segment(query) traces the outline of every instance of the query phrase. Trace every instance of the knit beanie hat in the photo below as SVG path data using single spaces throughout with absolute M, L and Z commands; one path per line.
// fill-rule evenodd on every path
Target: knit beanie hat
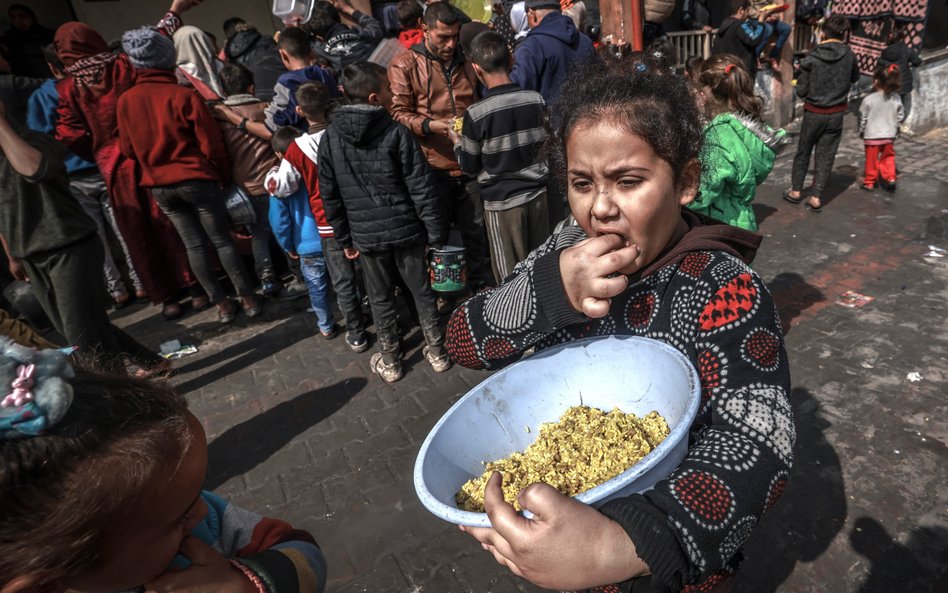
M 170 70 L 175 68 L 176 62 L 176 56 L 174 44 L 171 38 L 154 27 L 148 26 L 127 31 L 122 35 L 122 47 L 134 66 L 141 69 L 163 69 Z

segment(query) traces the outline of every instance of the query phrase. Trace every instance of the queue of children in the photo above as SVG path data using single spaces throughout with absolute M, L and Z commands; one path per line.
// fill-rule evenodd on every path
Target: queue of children
M 198 0 L 176 0 L 158 28 L 133 29 L 122 38 L 126 56 L 108 57 L 88 30 L 71 26 L 56 51 L 68 73 L 57 109 L 56 136 L 78 152 L 86 150 L 77 132 L 97 101 L 107 100 L 116 113 L 100 115 L 91 132 L 96 160 L 116 207 L 134 208 L 117 226 L 176 231 L 167 256 L 188 257 L 180 283 L 144 285 L 167 309 L 172 288 L 199 283 L 194 306 L 217 304 L 221 321 L 230 322 L 239 309 L 225 295 L 207 248 L 212 243 L 247 316 L 259 315 L 261 303 L 226 228 L 223 187 L 235 181 L 251 196 L 261 237 L 270 232 L 307 287 L 319 334 L 331 340 L 338 332 L 331 294 L 345 321 L 345 343 L 356 353 L 370 348 L 361 295 L 368 298 L 378 339 L 369 367 L 387 383 L 404 376 L 394 286 L 406 287 L 425 340 L 423 355 L 436 373 L 456 363 L 473 368 L 498 368 L 533 350 L 600 334 L 652 336 L 681 351 L 699 370 L 704 398 L 691 432 L 700 435 L 679 467 L 653 489 L 592 509 L 537 483 L 521 492 L 521 503 L 536 515 L 528 525 L 501 496 L 501 476 L 491 478 L 484 499 L 493 528 L 463 528 L 502 564 L 541 587 L 565 590 L 728 590 L 742 559 L 741 548 L 760 518 L 780 497 L 792 466 L 795 432 L 789 401 L 790 373 L 775 305 L 762 280 L 749 266 L 760 244 L 751 202 L 787 135 L 764 125 L 752 82 L 756 64 L 729 52 L 691 63 L 687 80 L 651 53 L 579 58 L 549 106 L 538 91 L 513 83 L 511 42 L 491 30 L 474 36 L 467 56 L 457 48 L 460 24 L 456 9 L 435 1 L 422 13 L 399 8 L 406 24 L 420 24 L 415 44 L 388 69 L 357 59 L 336 71 L 317 60 L 310 31 L 286 28 L 275 46 L 285 67 L 269 103 L 259 101 L 251 67 L 214 63 L 198 33 L 182 27 L 181 14 Z M 75 368 L 59 353 L 0 342 L 0 382 L 12 390 L 0 403 L 0 512 L 0 592 L 130 590 L 243 592 L 322 591 L 326 583 L 326 561 L 310 534 L 235 507 L 201 488 L 207 464 L 207 440 L 182 397 L 152 383 Z M 91 364 L 121 373 L 120 357 L 137 360 L 146 371 L 157 368 L 157 357 L 109 324 L 102 303 L 90 297 L 81 306 L 96 313 L 80 319 L 68 289 L 91 277 L 104 286 L 101 241 L 69 193 L 61 147 L 43 135 L 21 131 L 0 113 L 0 185 L 17 189 L 14 210 L 0 202 L 0 231 L 8 254 L 49 290 L 48 304 L 67 339 L 104 356 Z M 799 203 L 810 151 L 817 150 L 817 178 L 806 208 L 816 212 L 836 147 L 854 65 L 842 21 L 828 19 L 823 43 L 805 63 L 799 91 L 808 103 L 788 201 Z M 899 95 L 900 66 L 888 64 L 875 73 L 876 92 L 862 104 L 860 129 L 866 146 L 866 186 L 895 187 L 894 142 L 904 113 Z M 452 221 L 460 228 L 474 273 L 472 297 L 454 311 L 444 331 L 426 268 L 427 250 L 445 246 Z M 571 214 L 549 234 L 549 176 L 565 190 Z M 268 254 L 254 246 L 258 279 L 277 284 Z M 534 29 L 556 9 L 541 1 L 524 6 Z M 345 32 L 329 21 L 321 41 Z

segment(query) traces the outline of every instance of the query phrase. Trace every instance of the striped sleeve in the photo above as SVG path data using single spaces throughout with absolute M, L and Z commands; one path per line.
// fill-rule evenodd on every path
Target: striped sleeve
M 209 492 L 205 492 L 203 497 L 209 508 L 209 514 L 217 518 L 215 528 L 217 540 L 213 546 L 223 554 L 234 560 L 254 574 L 266 588 L 268 593 L 321 593 L 325 588 L 327 572 L 326 561 L 314 539 L 309 533 L 294 528 L 286 522 L 266 517 L 230 504 L 225 500 Z

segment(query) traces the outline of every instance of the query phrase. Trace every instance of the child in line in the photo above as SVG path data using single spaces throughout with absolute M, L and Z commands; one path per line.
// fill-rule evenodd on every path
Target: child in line
M 410 49 L 415 45 L 423 42 L 424 36 L 422 29 L 422 21 L 424 14 L 424 9 L 420 3 L 415 0 L 399 0 L 396 7 L 396 11 L 397 17 L 402 29 L 398 35 L 398 42 L 406 49 Z
M 318 232 L 321 238 L 322 250 L 339 307 L 345 319 L 346 327 L 346 342 L 351 350 L 358 353 L 363 352 L 368 348 L 365 326 L 358 289 L 361 275 L 353 260 L 346 255 L 342 244 L 334 235 L 333 228 L 327 220 L 320 185 L 318 163 L 318 152 L 327 124 L 327 116 L 330 100 L 330 91 L 323 83 L 313 82 L 301 85 L 297 91 L 297 114 L 309 124 L 308 133 L 301 135 L 293 141 L 285 151 L 279 169 L 267 175 L 267 190 L 278 198 L 285 198 L 295 193 L 301 185 L 307 189 L 311 210 L 317 223 Z M 331 330 L 320 332 L 326 339 L 333 339 L 337 333 L 334 325 Z
M 628 60 L 581 64 L 564 86 L 554 111 L 561 116 L 548 140 L 552 170 L 563 176 L 573 216 L 523 262 L 501 287 L 476 294 L 453 313 L 448 326 L 447 349 L 456 362 L 472 368 L 498 368 L 515 360 L 530 348 L 541 349 L 587 337 L 617 334 L 647 336 L 677 348 L 698 370 L 703 395 L 685 460 L 665 479 L 646 492 L 614 499 L 595 510 L 541 483 L 531 485 L 519 493 L 520 503 L 535 514 L 529 521 L 503 501 L 501 474 L 492 475 L 485 492 L 485 504 L 493 528 L 462 528 L 515 573 L 546 589 L 616 591 L 728 591 L 741 560 L 741 547 L 784 490 L 792 462 L 795 434 L 790 401 L 790 374 L 776 307 L 761 278 L 747 264 L 761 241 L 761 236 L 705 218 L 681 207 L 695 198 L 700 182 L 701 126 L 696 104 L 683 78 L 666 72 L 649 56 L 634 53 Z
M 322 592 L 326 582 L 326 561 L 312 536 L 285 523 L 234 506 L 203 488 L 209 455 L 204 429 L 188 410 L 186 398 L 148 381 L 73 369 L 60 351 L 25 348 L 2 339 L 0 343 L 0 381 L 11 393 L 0 402 L 0 506 L 0 588 L 6 593 L 32 593 L 70 590 L 96 592 L 131 591 L 143 586 L 150 591 L 204 591 L 222 593 L 273 591 L 268 584 L 280 583 L 280 590 Z
M 765 26 L 758 20 L 758 16 L 766 16 L 765 12 L 758 15 L 755 9 L 755 18 L 750 18 L 751 5 L 750 0 L 730 0 L 730 15 L 719 26 L 717 34 L 718 38 L 714 47 L 714 54 L 728 53 L 737 56 L 753 80 L 756 75 L 758 60 L 758 48 L 764 40 Z
M 449 133 L 461 171 L 478 179 L 481 197 L 484 201 L 484 215 L 495 281 L 499 283 L 513 271 L 514 266 L 545 240 L 550 230 L 546 187 L 549 171 L 539 153 L 547 134 L 543 126 L 545 102 L 539 93 L 522 89 L 511 80 L 512 56 L 502 36 L 496 32 L 484 31 L 473 38 L 468 56 L 478 78 L 488 90 L 487 97 L 475 103 L 465 111 L 461 136 L 452 128 Z
M 277 275 L 271 258 L 270 247 L 271 229 L 268 223 L 268 210 L 269 198 L 264 186 L 265 176 L 270 169 L 279 165 L 279 160 L 275 158 L 268 142 L 247 132 L 247 124 L 251 122 L 264 123 L 266 103 L 256 98 L 253 72 L 238 63 L 230 63 L 223 66 L 219 73 L 220 86 L 224 97 L 223 104 L 240 114 L 241 120 L 237 125 L 225 119 L 218 119 L 232 167 L 232 179 L 234 184 L 241 187 L 251 198 L 257 217 L 256 223 L 249 228 L 252 233 L 251 247 L 257 275 L 262 285 L 262 292 L 266 295 L 274 295 L 281 292 L 284 288 Z
M 808 211 L 818 213 L 822 211 L 821 197 L 829 179 L 841 137 L 850 88 L 859 78 L 859 70 L 855 55 L 845 42 L 850 28 L 849 20 L 841 15 L 831 15 L 822 26 L 822 41 L 801 61 L 796 90 L 797 96 L 805 100 L 804 111 L 796 153 L 792 164 L 791 187 L 783 196 L 786 201 L 797 204 L 803 201 L 802 191 L 811 157 L 814 152 L 815 172 L 811 194 L 805 204 Z
M 762 100 L 754 94 L 754 82 L 735 56 L 728 54 L 717 54 L 704 61 L 698 78 L 701 92 L 706 98 L 711 120 L 703 129 L 702 172 L 699 194 L 687 208 L 718 220 L 751 231 L 758 230 L 756 218 L 751 204 L 756 194 L 756 187 L 764 181 L 772 170 L 777 152 L 790 141 L 784 130 L 775 131 L 761 120 Z
M 154 199 L 171 221 L 185 246 L 190 266 L 212 304 L 217 305 L 219 321 L 224 324 L 233 322 L 238 312 L 236 304 L 227 298 L 210 258 L 208 239 L 215 249 L 247 317 L 255 317 L 261 313 L 263 303 L 255 296 L 253 286 L 230 232 L 222 185 L 231 179 L 230 163 L 221 131 L 204 101 L 197 92 L 179 85 L 175 75 L 175 50 L 171 39 L 153 28 L 146 27 L 125 32 L 122 39 L 123 48 L 137 71 L 136 84 L 120 96 L 117 105 L 119 145 L 125 156 L 141 165 L 141 186 L 149 188 Z
M 875 188 L 877 181 L 886 191 L 894 192 L 896 188 L 896 169 L 894 143 L 899 134 L 899 129 L 905 115 L 899 92 L 901 86 L 902 74 L 897 64 L 877 67 L 873 77 L 873 87 L 875 91 L 863 100 L 859 108 L 860 116 L 859 131 L 865 146 L 865 176 L 861 188 L 870 191 Z
M 443 246 L 447 234 L 430 168 L 410 130 L 394 121 L 389 114 L 392 95 L 385 69 L 371 62 L 348 65 L 342 75 L 344 92 L 350 103 L 336 110 L 319 148 L 319 182 L 328 220 L 347 257 L 361 259 L 368 294 L 378 335 L 379 349 L 371 358 L 371 368 L 387 383 L 402 378 L 401 351 L 395 302 L 395 286 L 400 276 L 412 294 L 426 344 L 423 354 L 436 373 L 446 371 L 451 365 L 443 346 L 444 336 L 426 266 L 426 245 L 437 248 Z
M 296 90 L 304 83 L 315 81 L 325 84 L 333 97 L 338 96 L 337 82 L 331 71 L 317 65 L 310 35 L 299 28 L 288 28 L 280 33 L 278 44 L 279 54 L 288 71 L 279 76 L 274 91 L 274 96 L 270 104 L 266 109 L 266 126 L 271 133 L 282 126 L 293 126 L 305 131 L 308 126 L 305 118 L 297 112 Z
M 309 292 L 311 304 L 317 319 L 317 326 L 322 335 L 327 336 L 335 331 L 335 322 L 329 297 L 328 286 L 329 282 L 318 227 L 310 205 L 309 193 L 304 183 L 295 192 L 284 198 L 270 196 L 269 221 L 275 238 L 280 246 L 289 257 L 300 262 L 301 272 Z M 292 127 L 285 127 L 278 130 L 271 139 L 272 148 L 278 158 L 282 160 L 290 146 L 303 133 Z
M 912 69 L 921 65 L 922 61 L 917 52 L 905 43 L 907 35 L 906 25 L 895 26 L 887 38 L 887 47 L 882 50 L 878 62 L 879 66 L 889 66 L 893 64 L 897 65 L 901 74 L 901 86 L 898 92 L 901 98 L 906 119 L 911 111 L 911 94 L 914 87 L 914 78 Z

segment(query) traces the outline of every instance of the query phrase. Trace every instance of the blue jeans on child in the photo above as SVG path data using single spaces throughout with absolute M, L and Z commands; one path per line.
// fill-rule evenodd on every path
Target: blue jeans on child
M 792 29 L 790 25 L 780 20 L 772 22 L 762 22 L 764 29 L 761 42 L 756 50 L 758 57 L 765 47 L 776 29 L 777 35 L 776 42 L 768 57 L 779 60 L 782 49 L 790 34 Z
M 317 318 L 317 325 L 320 331 L 326 333 L 330 332 L 334 326 L 335 322 L 328 293 L 329 280 L 325 258 L 320 254 L 311 256 L 300 256 L 301 272 L 308 289 L 311 303 Z

